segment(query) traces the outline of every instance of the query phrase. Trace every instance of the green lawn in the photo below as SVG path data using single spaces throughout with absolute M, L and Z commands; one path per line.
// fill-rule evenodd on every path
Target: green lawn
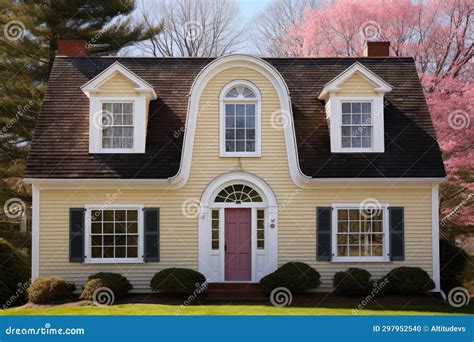
M 328 306 L 322 307 L 287 307 L 281 308 L 263 305 L 201 305 L 182 307 L 178 305 L 146 304 L 121 304 L 107 307 L 79 306 L 40 308 L 30 308 L 26 309 L 18 308 L 14 308 L 0 311 L 0 315 L 352 315 L 352 308 L 336 306 L 332 307 Z M 457 309 L 446 305 L 390 306 L 385 306 L 384 309 L 372 306 L 358 312 L 358 315 L 439 315 L 474 314 L 474 303 L 470 303 L 469 306 Z

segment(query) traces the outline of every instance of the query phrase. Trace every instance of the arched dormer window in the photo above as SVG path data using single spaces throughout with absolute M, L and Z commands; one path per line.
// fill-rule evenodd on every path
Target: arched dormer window
M 227 84 L 222 90 L 220 96 L 220 157 L 260 157 L 260 138 L 260 93 L 258 89 L 255 85 L 248 81 L 238 80 Z

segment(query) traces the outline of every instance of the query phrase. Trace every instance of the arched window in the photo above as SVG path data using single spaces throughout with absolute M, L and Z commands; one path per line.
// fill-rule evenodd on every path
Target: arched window
M 239 204 L 245 202 L 255 203 L 256 202 L 263 202 L 262 198 L 258 192 L 252 188 L 246 185 L 240 184 L 233 184 L 235 185 L 230 185 L 221 190 L 217 195 L 214 202 L 234 203 Z
M 255 93 L 249 88 L 246 86 L 242 85 L 238 85 L 233 87 L 226 93 L 225 98 L 228 99 L 234 98 L 243 99 L 248 98 L 255 99 L 256 97 Z
M 227 85 L 221 92 L 221 137 L 220 156 L 260 156 L 260 94 L 257 88 L 251 83 L 247 81 L 234 81 Z

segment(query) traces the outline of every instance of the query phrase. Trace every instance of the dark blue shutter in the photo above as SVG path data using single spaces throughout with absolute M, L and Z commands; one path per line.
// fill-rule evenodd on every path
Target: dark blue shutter
M 85 208 L 70 208 L 69 213 L 69 229 L 70 233 L 69 244 L 69 262 L 84 262 L 84 236 L 85 214 Z
M 404 207 L 389 207 L 389 227 L 390 253 L 389 251 L 390 260 L 396 261 L 400 260 L 404 260 Z
M 156 262 L 160 261 L 160 253 L 159 249 L 160 245 L 159 237 L 160 223 L 160 217 L 159 208 L 145 208 L 144 211 L 144 261 L 149 262 Z
M 317 261 L 331 261 L 332 257 L 331 234 L 331 229 L 332 207 L 317 207 L 317 216 L 316 220 L 317 224 L 316 231 L 317 229 L 316 240 L 317 238 L 316 256 Z

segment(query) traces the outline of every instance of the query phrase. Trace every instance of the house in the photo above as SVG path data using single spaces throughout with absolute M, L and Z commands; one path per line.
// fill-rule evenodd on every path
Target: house
M 413 59 L 388 57 L 388 44 L 375 42 L 369 43 L 366 58 L 261 58 L 239 54 L 215 58 L 151 58 L 95 57 L 84 55 L 81 42 L 69 41 L 60 48 L 54 63 L 27 163 L 25 177 L 33 185 L 33 276 L 60 276 L 79 285 L 91 274 L 101 271 L 119 272 L 129 279 L 137 292 L 148 292 L 151 277 L 163 268 L 178 267 L 198 270 L 211 282 L 255 282 L 287 261 L 302 261 L 321 272 L 321 291 L 330 291 L 334 273 L 352 267 L 366 268 L 377 280 L 393 268 L 403 265 L 421 267 L 431 275 L 439 292 L 438 186 L 445 176 L 442 159 Z

